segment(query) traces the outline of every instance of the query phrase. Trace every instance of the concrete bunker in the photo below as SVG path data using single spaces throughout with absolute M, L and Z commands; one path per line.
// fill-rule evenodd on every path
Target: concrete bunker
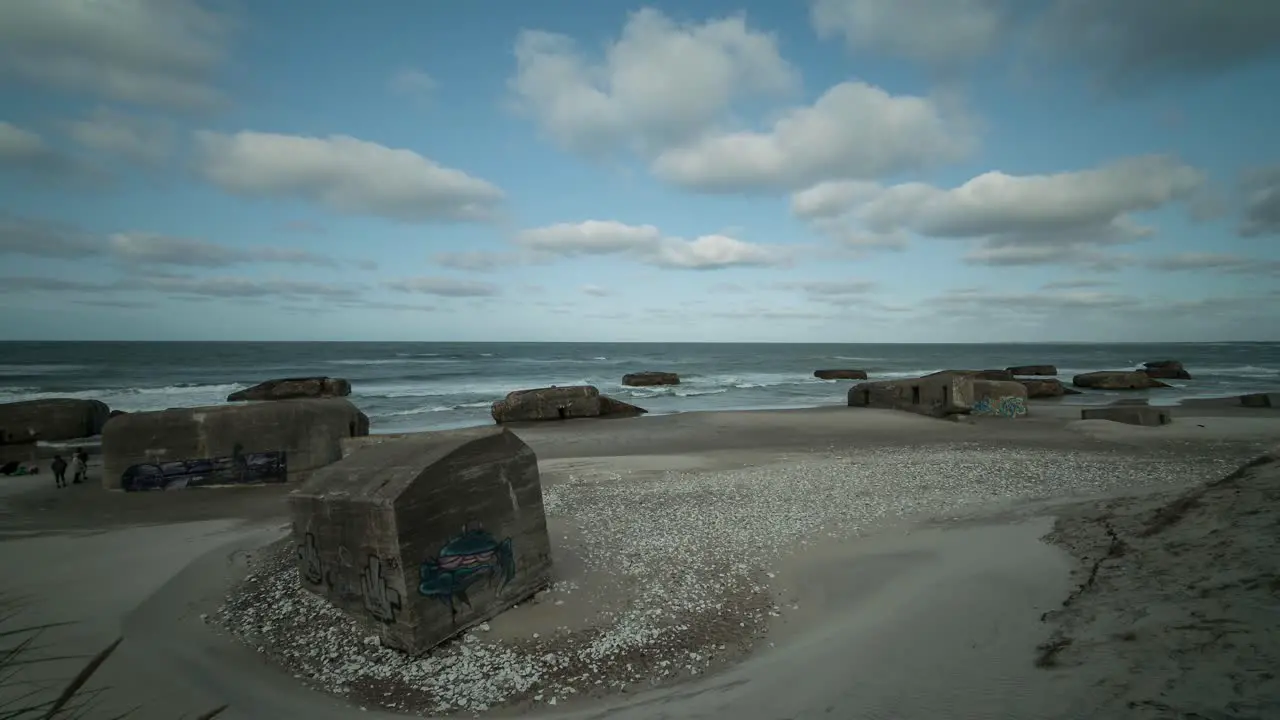
M 848 406 L 904 410 L 934 417 L 968 414 L 1015 418 L 1026 414 L 1026 389 L 1021 383 L 995 380 L 976 379 L 974 372 L 944 371 L 917 378 L 861 383 L 848 390 Z
M 303 480 L 314 471 L 342 458 L 341 439 L 369 434 L 368 417 L 344 398 L 285 400 L 266 403 L 171 409 L 162 411 L 129 413 L 112 419 L 102 431 L 103 483 L 107 489 L 148 490 L 272 483 Z
M 319 472 L 288 497 L 301 584 L 372 629 L 385 645 L 414 654 L 424 652 L 471 626 L 491 618 L 535 593 L 549 582 L 551 559 L 537 460 L 533 450 L 507 429 L 492 426 L 408 436 L 366 446 Z

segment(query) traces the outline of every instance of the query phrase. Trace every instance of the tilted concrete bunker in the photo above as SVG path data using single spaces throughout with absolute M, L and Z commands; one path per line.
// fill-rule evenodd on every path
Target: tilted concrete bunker
M 1020 382 L 976 379 L 976 372 L 942 371 L 917 378 L 859 383 L 848 391 L 848 405 L 852 407 L 864 407 L 902 410 L 937 417 L 965 414 L 971 414 L 1013 418 L 1026 414 L 1027 389 Z
M 103 484 L 107 489 L 152 490 L 210 486 L 272 483 L 303 480 L 314 471 L 342 458 L 341 439 L 369 434 L 369 418 L 346 399 L 298 399 L 252 404 L 169 409 L 163 411 L 130 413 L 113 418 L 103 429 L 102 450 L 104 467 Z
M 536 455 L 525 443 L 507 429 L 492 426 L 410 436 L 362 448 L 321 471 L 288 497 L 301 584 L 373 629 L 384 644 L 413 654 L 424 652 L 470 626 L 490 619 L 546 586 L 550 578 L 550 549 Z

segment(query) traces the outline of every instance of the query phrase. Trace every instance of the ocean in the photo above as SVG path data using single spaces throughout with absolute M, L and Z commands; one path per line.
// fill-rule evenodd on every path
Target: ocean
M 374 432 L 398 432 L 489 424 L 488 406 L 511 390 L 552 385 L 594 384 L 607 394 L 659 413 L 711 410 L 793 408 L 844 404 L 849 381 L 818 381 L 811 374 L 821 368 L 864 368 L 874 380 L 907 377 L 945 369 L 982 369 L 1024 364 L 1056 364 L 1064 381 L 1083 371 L 1133 368 L 1148 360 L 1181 359 L 1194 379 L 1171 382 L 1175 388 L 1114 395 L 1118 397 L 1148 396 L 1155 404 L 1280 389 L 1280 343 L 1126 344 L 670 344 L 593 343 L 490 343 L 4 342 L 0 344 L 0 402 L 59 397 L 99 399 L 115 410 L 140 411 L 224 403 L 227 394 L 271 378 L 323 375 L 348 378 L 354 388 L 350 399 L 369 415 Z M 622 374 L 645 370 L 674 371 L 683 378 L 679 386 L 629 389 L 620 385 Z M 1098 391 L 1063 399 L 1066 403 L 1097 402 Z

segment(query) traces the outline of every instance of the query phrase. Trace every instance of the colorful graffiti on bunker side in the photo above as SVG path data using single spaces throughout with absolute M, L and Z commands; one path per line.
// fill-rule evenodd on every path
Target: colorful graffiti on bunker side
M 151 463 L 142 463 L 131 466 L 122 473 L 121 488 L 128 491 L 167 490 L 207 486 L 276 483 L 287 482 L 288 473 L 286 453 L 282 451 L 244 453 L 238 443 L 230 456 Z
M 1019 417 L 1027 414 L 1026 402 L 1024 398 L 1016 396 L 1006 396 L 995 400 L 985 397 L 974 402 L 971 408 L 971 415 L 1013 418 Z
M 429 558 L 420 565 L 419 594 L 425 597 L 434 597 L 449 607 L 453 614 L 457 614 L 457 600 L 470 607 L 469 589 L 484 580 L 497 585 L 499 590 L 512 580 L 517 572 L 511 537 L 499 540 L 476 521 L 467 525 L 463 532 L 449 539 L 433 558 Z

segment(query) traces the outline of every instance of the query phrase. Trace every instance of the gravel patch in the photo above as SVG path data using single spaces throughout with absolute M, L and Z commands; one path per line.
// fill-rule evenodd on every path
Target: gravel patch
M 875 449 L 847 457 L 807 455 L 783 464 L 713 472 L 619 473 L 596 470 L 573 472 L 565 481 L 544 487 L 546 513 L 573 530 L 562 538 L 586 566 L 585 587 L 560 582 L 534 600 L 538 603 L 591 600 L 585 606 L 599 609 L 587 628 L 552 627 L 524 638 L 494 640 L 485 624 L 417 659 L 384 647 L 356 622 L 301 587 L 288 543 L 267 552 L 212 620 L 313 687 L 346 696 L 361 704 L 440 714 L 502 707 L 515 711 L 608 693 L 633 691 L 707 674 L 742 656 L 766 638 L 770 618 L 803 608 L 777 605 L 769 580 L 790 551 L 829 536 L 843 536 L 904 519 L 957 513 L 996 502 L 1094 494 L 1202 481 L 1227 473 L 1239 460 L 1108 453 L 999 448 L 961 445 Z

